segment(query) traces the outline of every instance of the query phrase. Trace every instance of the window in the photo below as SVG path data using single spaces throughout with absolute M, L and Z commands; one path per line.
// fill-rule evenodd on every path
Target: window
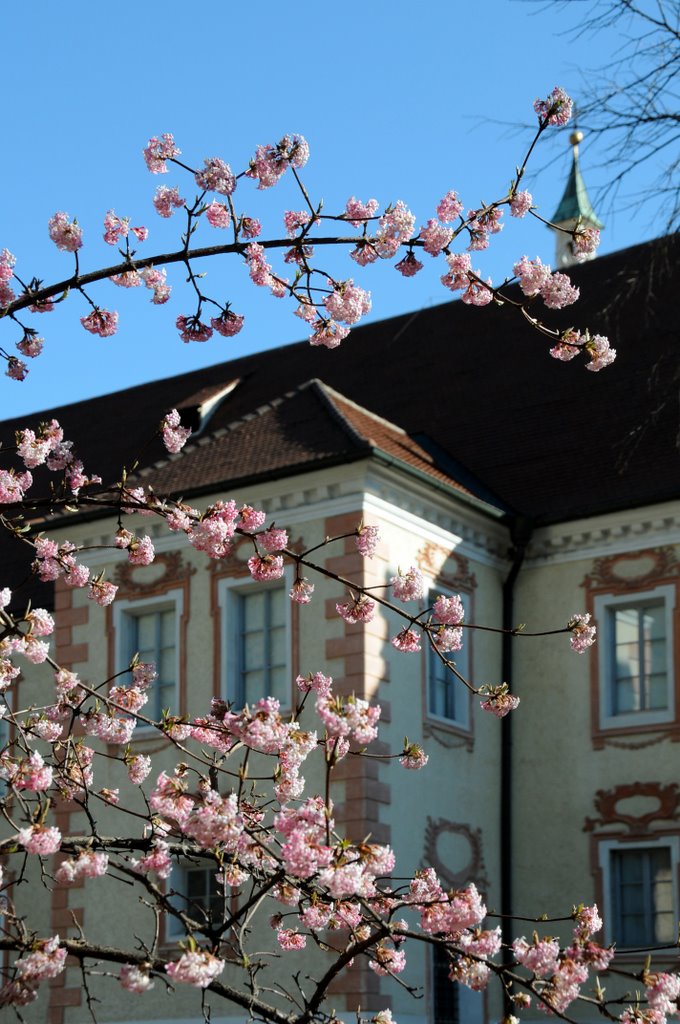
M 185 865 L 173 867 L 170 879 L 170 903 L 179 910 L 184 912 L 200 925 L 207 925 L 214 921 L 222 921 L 224 914 L 224 896 L 218 885 L 216 878 L 216 867 L 214 864 L 209 868 Z M 166 939 L 173 940 L 183 938 L 184 930 L 180 920 L 169 914 L 166 918 Z
M 157 599 L 141 602 L 120 602 L 120 607 L 114 607 L 114 624 L 116 632 L 116 665 L 118 671 L 124 669 L 138 652 L 140 661 L 155 664 L 158 677 L 147 691 L 149 699 L 141 712 L 151 719 L 159 720 L 164 709 L 169 709 L 174 713 L 179 713 L 178 700 L 180 619 L 182 608 L 182 593 L 176 591 Z
M 458 725 L 468 729 L 469 717 L 469 701 L 468 692 L 464 686 L 444 664 L 435 650 L 428 643 L 426 652 L 427 666 L 427 700 L 428 714 L 432 717 L 439 718 Z M 469 674 L 470 659 L 469 650 L 471 631 L 463 631 L 463 646 L 461 650 L 445 655 L 455 663 L 457 669 L 467 678 Z M 442 591 L 438 589 L 429 595 L 427 604 L 431 604 Z M 469 611 L 469 601 L 466 595 L 461 595 L 467 618 Z
M 222 580 L 220 601 L 222 608 L 222 635 L 224 639 L 223 670 L 226 699 L 239 708 L 247 704 L 251 706 L 266 696 L 277 698 L 285 709 L 291 704 L 292 673 L 290 647 L 291 628 L 290 623 L 291 610 L 288 595 L 290 583 L 281 581 L 275 585 L 259 587 L 237 580 Z
M 433 1024 L 459 1024 L 460 1019 L 459 1010 L 459 994 L 460 986 L 449 978 L 450 962 L 446 952 L 440 945 L 434 945 L 432 953 L 432 1016 Z
M 600 596 L 595 599 L 595 616 L 602 633 L 599 657 L 600 683 L 600 723 L 603 728 L 662 723 L 674 719 L 672 624 L 675 587 L 661 586 L 646 594 L 628 594 L 615 597 Z
M 605 882 L 605 921 L 608 931 L 607 940 L 615 942 L 619 948 L 637 949 L 666 944 L 674 946 L 677 938 L 677 891 L 678 837 L 671 837 L 651 844 L 622 844 L 615 842 L 602 843 L 600 856 Z

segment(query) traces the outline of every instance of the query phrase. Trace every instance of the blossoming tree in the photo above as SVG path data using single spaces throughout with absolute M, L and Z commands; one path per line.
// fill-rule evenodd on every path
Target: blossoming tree
M 389 846 L 344 833 L 334 819 L 333 796 L 337 766 L 348 759 L 367 756 L 378 733 L 379 706 L 337 693 L 323 669 L 296 678 L 297 703 L 289 716 L 272 697 L 241 708 L 215 698 L 201 717 L 181 718 L 170 709 L 157 720 L 144 713 L 156 668 L 135 658 L 125 672 L 104 680 L 83 680 L 49 656 L 54 617 L 3 586 L 0 592 L 0 709 L 10 737 L 0 752 L 4 838 L 0 839 L 0 888 L 4 901 L 0 948 L 9 954 L 2 969 L 0 1004 L 19 1009 L 39 998 L 41 982 L 57 977 L 70 964 L 79 966 L 91 1013 L 96 1020 L 95 977 L 142 996 L 155 986 L 194 986 L 206 1022 L 222 1003 L 269 1024 L 307 1024 L 335 1019 L 326 998 L 333 983 L 356 959 L 398 982 L 410 944 L 425 943 L 442 951 L 451 981 L 479 991 L 496 982 L 504 993 L 508 1020 L 532 1005 L 572 1020 L 572 1005 L 585 998 L 609 1020 L 658 1024 L 677 1011 L 680 977 L 646 968 L 634 975 L 646 994 L 626 1004 L 607 998 L 595 976 L 613 966 L 614 950 L 597 942 L 601 922 L 596 906 L 571 910 L 571 937 L 565 946 L 541 929 L 506 946 L 475 885 L 447 892 L 431 868 L 406 879 L 395 874 L 395 855 Z M 226 303 L 204 294 L 197 263 L 208 256 L 234 255 L 244 261 L 253 284 L 294 300 L 296 314 L 311 327 L 310 343 L 335 348 L 370 307 L 370 294 L 350 280 L 337 280 L 315 264 L 318 248 L 347 247 L 359 267 L 390 258 L 406 277 L 421 270 L 420 250 L 446 262 L 442 283 L 470 304 L 507 303 L 551 341 L 551 353 L 561 361 L 585 354 L 588 369 L 600 370 L 615 358 L 606 338 L 586 332 L 553 330 L 534 313 L 536 301 L 559 310 L 579 295 L 566 276 L 523 256 L 514 267 L 520 293 L 484 280 L 472 268 L 470 253 L 487 247 L 507 206 L 514 218 L 535 214 L 530 194 L 520 189 L 526 161 L 543 131 L 567 121 L 572 103 L 556 88 L 546 100 L 535 102 L 539 129 L 506 194 L 492 203 L 467 212 L 453 190 L 438 203 L 434 217 L 416 232 L 414 216 L 401 200 L 380 213 L 376 200 L 349 199 L 343 212 L 330 216 L 311 200 L 299 175 L 309 154 L 301 135 L 259 148 L 245 171 L 236 175 L 221 158 L 209 158 L 199 170 L 186 167 L 171 135 L 152 138 L 144 152 L 151 173 L 164 173 L 170 163 L 190 171 L 200 192 L 193 200 L 182 197 L 178 187 L 159 186 L 153 203 L 162 218 L 182 210 L 185 222 L 179 251 L 142 257 L 131 246 L 147 241 L 148 230 L 108 211 L 103 238 L 120 249 L 121 261 L 100 271 L 81 273 L 82 228 L 61 211 L 49 220 L 50 239 L 76 260 L 72 276 L 53 285 L 21 280 L 6 249 L 0 261 L 0 295 L 6 326 L 19 328 L 19 354 L 37 357 L 43 342 L 36 329 L 24 323 L 25 312 L 44 314 L 75 292 L 91 307 L 80 323 L 103 338 L 116 332 L 118 315 L 99 306 L 90 295 L 91 285 L 108 278 L 121 287 L 147 287 L 159 306 L 170 296 L 165 266 L 183 264 L 196 306 L 176 321 L 185 342 L 238 334 L 244 319 Z M 137 567 L 152 564 L 155 549 L 149 535 L 126 526 L 130 516 L 153 517 L 213 559 L 225 558 L 239 539 L 253 547 L 247 566 L 255 581 L 281 579 L 286 563 L 295 569 L 289 599 L 303 605 L 313 600 L 315 575 L 330 576 L 348 588 L 335 610 L 348 623 L 368 623 L 381 604 L 402 622 L 390 643 L 406 656 L 427 643 L 460 684 L 477 693 L 482 710 L 503 717 L 519 704 L 502 681 L 483 687 L 459 673 L 455 661 L 469 624 L 459 597 L 442 594 L 420 612 L 407 606 L 424 598 L 421 571 L 411 566 L 378 591 L 342 577 L 318 562 L 316 547 L 300 551 L 252 505 L 219 500 L 204 510 L 129 483 L 125 475 L 113 486 L 86 469 L 56 420 L 24 431 L 2 449 L 14 459 L 0 473 L 0 524 L 26 551 L 37 579 L 84 590 L 96 605 L 115 601 L 117 586 L 86 566 L 86 551 L 46 536 L 46 516 L 88 506 L 111 510 L 119 523 L 110 544 Z M 92 893 L 106 876 L 155 923 L 148 939 L 131 934 L 127 946 L 110 945 L 80 929 L 75 938 L 39 930 L 36 894 L 89 881 Z M 261 241 L 258 221 L 236 206 L 236 187 L 243 176 L 268 189 L 288 172 L 297 180 L 305 209 L 284 213 L 285 237 Z M 209 905 L 174 892 L 169 876 L 181 857 L 211 868 L 217 893 Z M 14 684 L 25 666 L 45 666 L 47 688 L 32 705 L 21 709 L 13 698 Z M 154 770 L 153 756 L 133 752 L 129 743 L 139 723 L 157 732 L 175 767 Z M 573 651 L 583 654 L 596 639 L 588 615 L 577 614 L 553 631 L 568 633 Z M 178 453 L 191 433 L 171 409 L 158 427 L 167 452 Z M 426 770 L 427 753 L 408 739 L 392 755 L 396 770 Z M 233 233 L 227 244 L 192 249 L 195 230 L 201 223 Z M 371 558 L 378 538 L 375 526 L 359 522 L 350 535 L 362 557 Z M 126 770 L 127 791 L 102 788 L 97 772 L 113 760 Z M 77 808 L 82 829 L 65 835 L 52 816 L 64 804 Z M 28 372 L 24 360 L 3 350 L 8 376 L 21 381 Z M 587 254 L 597 242 L 596 232 L 574 228 L 576 250 Z M 302 976 L 296 956 L 303 949 L 317 953 L 313 973 Z M 281 248 L 293 280 L 272 269 L 268 253 Z M 50 475 L 50 487 L 39 495 L 31 475 L 40 466 Z M 352 235 L 320 235 L 323 221 L 356 229 Z M 160 920 L 172 922 L 173 951 L 159 943 Z M 300 771 L 308 763 L 317 792 L 311 792 Z M 387 1008 L 368 1019 L 390 1024 Z

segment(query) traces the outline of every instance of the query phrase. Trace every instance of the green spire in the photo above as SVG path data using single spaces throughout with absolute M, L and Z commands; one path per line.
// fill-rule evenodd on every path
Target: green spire
M 579 164 L 578 144 L 584 136 L 578 130 L 570 135 L 570 141 L 573 147 L 573 159 L 571 171 L 561 201 L 551 219 L 553 223 L 560 224 L 571 221 L 582 220 L 597 228 L 602 228 L 603 224 L 597 217 L 589 199 Z

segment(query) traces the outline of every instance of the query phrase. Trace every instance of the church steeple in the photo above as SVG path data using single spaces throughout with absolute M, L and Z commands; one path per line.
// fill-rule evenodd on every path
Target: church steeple
M 571 171 L 562 198 L 551 220 L 556 226 L 572 230 L 579 221 L 582 226 L 600 229 L 604 226 L 597 216 L 590 201 L 580 169 L 578 147 L 583 138 L 583 132 L 573 131 L 569 138 L 573 153 Z M 577 256 L 573 253 L 571 237 L 563 231 L 556 231 L 556 267 L 563 268 L 593 258 L 594 254 L 586 256 Z

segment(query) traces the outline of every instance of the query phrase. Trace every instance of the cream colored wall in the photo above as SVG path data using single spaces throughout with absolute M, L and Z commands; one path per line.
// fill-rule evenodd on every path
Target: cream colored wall
M 513 719 L 513 750 L 514 806 L 513 867 L 514 903 L 517 912 L 527 914 L 569 915 L 574 904 L 594 902 L 597 897 L 590 833 L 584 831 L 585 818 L 597 818 L 594 800 L 598 791 L 636 782 L 675 783 L 678 778 L 678 752 L 675 744 L 662 732 L 615 736 L 597 750 L 592 740 L 591 695 L 598 651 L 578 655 L 570 649 L 568 634 L 541 638 L 522 637 L 515 639 L 513 689 L 523 700 Z M 516 589 L 515 622 L 526 622 L 528 631 L 564 627 L 573 613 L 586 611 L 585 577 L 593 572 L 596 558 L 611 559 L 658 546 L 671 536 L 645 536 L 644 521 L 654 510 L 626 514 L 638 529 L 614 530 L 604 519 L 589 521 L 587 530 L 580 524 L 567 524 L 538 535 L 534 549 L 538 554 L 521 571 Z M 570 936 L 572 923 L 537 926 L 540 933 Z M 563 539 L 564 552 L 545 554 L 558 532 Z M 606 826 L 601 833 L 629 834 L 625 824 Z M 608 976 L 606 994 L 611 995 L 623 984 Z M 531 935 L 532 924 L 517 925 L 516 934 Z M 651 825 L 651 829 L 678 826 L 669 820 Z
M 438 570 L 450 573 L 456 566 L 441 555 L 453 551 L 465 558 L 477 584 L 472 593 L 474 621 L 498 624 L 501 614 L 501 583 L 506 568 L 498 552 L 505 548 L 504 530 L 481 512 L 387 468 L 365 463 L 259 485 L 242 492 L 211 496 L 204 503 L 226 497 L 265 508 L 278 526 L 288 527 L 291 538 L 309 547 L 324 540 L 327 517 L 361 509 L 366 522 L 379 524 L 382 537 L 377 573 L 383 580 L 417 561 L 428 544 L 439 551 L 429 572 L 432 581 Z M 398 854 L 397 873 L 405 876 L 424 864 L 427 817 L 463 826 L 480 835 L 485 886 L 491 905 L 498 897 L 498 795 L 500 722 L 479 710 L 477 700 L 471 701 L 469 734 L 438 728 L 435 735 L 423 735 L 425 654 L 399 654 L 388 643 L 399 627 L 390 615 L 384 627 L 385 641 L 374 640 L 367 646 L 367 667 L 375 676 L 378 700 L 389 701 L 390 713 L 383 722 L 380 735 L 392 752 L 400 751 L 404 736 L 425 746 L 431 760 L 423 772 L 406 771 L 393 760 L 380 767 L 380 781 L 390 788 L 390 802 L 380 807 L 380 819 L 391 829 L 391 844 Z M 209 558 L 188 545 L 182 536 L 169 536 L 149 518 L 125 517 L 126 527 L 152 533 L 158 552 L 181 550 L 183 562 L 196 569 L 190 584 L 190 618 L 187 637 L 187 710 L 191 715 L 207 713 L 213 690 L 213 620 L 211 616 Z M 146 943 L 153 940 L 153 917 L 126 894 L 123 912 L 120 885 L 108 878 L 89 882 L 85 890 L 72 891 L 71 902 L 85 905 L 87 938 L 124 947 L 133 929 Z M 346 632 L 339 616 L 326 620 L 326 601 L 342 599 L 343 589 L 334 581 L 316 577 L 313 602 L 299 610 L 299 666 L 302 673 L 319 670 L 340 677 L 343 673 L 342 640 Z M 193 1017 L 197 1011 L 197 992 L 181 985 L 170 998 L 159 981 L 153 995 L 142 999 L 125 994 L 115 982 L 93 982 L 93 991 L 105 1000 L 96 1012 L 102 1021 Z M 107 612 L 88 600 L 85 591 L 73 591 L 73 606 L 89 608 L 89 623 L 73 627 L 73 642 L 89 644 L 89 661 L 72 667 L 95 686 L 107 678 L 109 658 L 106 636 Z M 425 949 L 410 944 L 407 980 L 426 989 L 426 1002 L 415 1003 L 396 985 L 383 982 L 383 991 L 391 994 L 397 1020 L 421 1019 L 429 1010 L 428 971 Z M 496 636 L 469 631 L 465 638 L 472 651 L 472 681 L 499 683 L 500 643 Z M 110 518 L 47 534 L 57 540 L 70 539 L 92 546 L 109 542 L 117 523 Z M 451 872 L 462 871 L 470 858 L 470 847 L 463 835 L 444 832 L 436 850 Z M 95 550 L 83 558 L 111 579 L 116 566 L 126 561 L 121 553 Z M 129 789 L 120 764 L 110 764 L 96 776 L 96 785 Z M 172 769 L 180 756 L 168 747 L 154 754 L 154 771 Z M 131 745 L 135 753 L 158 749 L 159 743 L 138 732 Z M 118 813 L 102 809 L 100 827 L 119 832 Z M 78 1024 L 88 1018 L 85 1006 L 68 1010 L 67 1024 Z M 47 1005 L 45 991 L 32 1019 L 40 1021 Z M 341 782 L 333 797 L 340 804 L 349 794 Z M 338 640 L 338 656 L 328 658 L 328 640 Z M 154 577 L 154 566 L 138 571 L 135 578 Z M 70 970 L 68 983 L 78 987 L 78 973 Z M 305 771 L 314 792 L 314 769 Z M 285 963 L 287 972 L 296 958 L 288 954 Z M 224 1008 L 215 1000 L 217 1015 Z M 301 960 L 310 969 L 309 956 Z

